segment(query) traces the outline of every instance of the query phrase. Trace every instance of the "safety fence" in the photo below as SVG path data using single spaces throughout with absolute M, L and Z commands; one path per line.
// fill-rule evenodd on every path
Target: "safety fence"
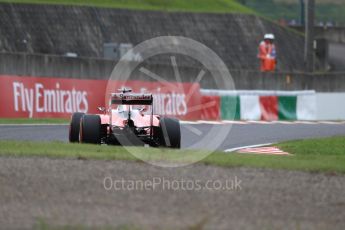
M 116 60 L 97 59 L 80 57 L 76 58 L 61 56 L 20 53 L 4 53 L 0 52 L 0 75 L 47 77 L 92 80 L 108 80 L 116 64 Z M 239 69 L 230 68 L 229 70 L 233 79 L 236 89 L 241 90 L 282 90 L 286 91 L 297 90 L 308 90 L 312 89 L 318 92 L 345 92 L 345 72 L 335 72 L 307 73 L 291 71 L 283 72 L 280 71 L 272 73 L 261 72 L 257 70 Z M 165 81 L 176 81 L 175 75 L 171 64 L 155 63 L 148 63 L 147 67 L 151 72 L 159 74 Z M 181 78 L 185 82 L 193 82 L 201 69 L 192 65 L 179 65 L 179 70 Z M 218 89 L 223 86 L 215 83 L 212 76 L 207 70 L 204 77 L 200 82 L 201 88 L 210 89 Z M 152 80 L 138 70 L 134 79 L 143 81 Z M 249 62 L 247 60 L 242 62 Z

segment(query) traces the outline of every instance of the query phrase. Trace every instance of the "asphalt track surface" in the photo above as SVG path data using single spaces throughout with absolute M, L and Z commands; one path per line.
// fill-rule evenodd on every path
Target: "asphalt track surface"
M 292 123 L 284 124 L 271 123 L 267 124 L 215 124 L 182 124 L 181 132 L 182 134 L 182 148 L 189 148 L 198 142 L 197 148 L 209 148 L 210 144 L 218 141 L 218 137 L 212 136 L 205 140 L 204 138 L 213 128 L 216 133 L 224 130 L 227 134 L 224 141 L 217 146 L 218 150 L 222 150 L 259 144 L 274 143 L 283 141 L 322 137 L 338 136 L 345 135 L 345 124 L 320 124 L 316 123 L 310 124 L 300 124 Z M 0 126 L 0 140 L 19 140 L 42 141 L 57 141 L 68 142 L 68 125 L 8 125 Z

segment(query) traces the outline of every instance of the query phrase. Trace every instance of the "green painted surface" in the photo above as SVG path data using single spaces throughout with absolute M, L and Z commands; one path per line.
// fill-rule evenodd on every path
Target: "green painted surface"
M 222 96 L 221 99 L 221 119 L 224 120 L 239 120 L 241 119 L 240 110 L 240 98 L 237 96 Z
M 278 99 L 278 116 L 279 120 L 297 120 L 297 115 L 296 111 L 297 105 L 297 97 L 295 96 L 279 96 Z

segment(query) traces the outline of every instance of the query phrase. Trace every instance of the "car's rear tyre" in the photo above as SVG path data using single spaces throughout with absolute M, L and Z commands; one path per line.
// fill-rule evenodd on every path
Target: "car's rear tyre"
M 80 123 L 81 119 L 84 115 L 84 113 L 73 113 L 73 116 L 72 114 L 69 130 L 69 141 L 73 143 L 78 142 L 80 142 L 79 141 Z
M 160 120 L 160 138 L 159 136 L 161 146 L 163 146 L 171 148 L 180 148 L 181 146 L 181 137 L 180 124 L 178 120 L 176 119 L 170 118 L 166 118 L 162 117 Z
M 82 143 L 97 144 L 101 144 L 101 120 L 100 116 L 96 115 L 84 115 L 81 120 L 80 135 L 80 142 Z

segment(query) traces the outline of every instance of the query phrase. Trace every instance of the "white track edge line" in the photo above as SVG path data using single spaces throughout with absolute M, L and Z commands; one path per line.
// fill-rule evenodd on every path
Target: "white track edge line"
M 224 150 L 224 152 L 229 153 L 237 151 L 242 149 L 249 148 L 262 147 L 272 145 L 275 143 L 267 143 L 265 144 L 261 144 L 246 146 L 238 147 Z

